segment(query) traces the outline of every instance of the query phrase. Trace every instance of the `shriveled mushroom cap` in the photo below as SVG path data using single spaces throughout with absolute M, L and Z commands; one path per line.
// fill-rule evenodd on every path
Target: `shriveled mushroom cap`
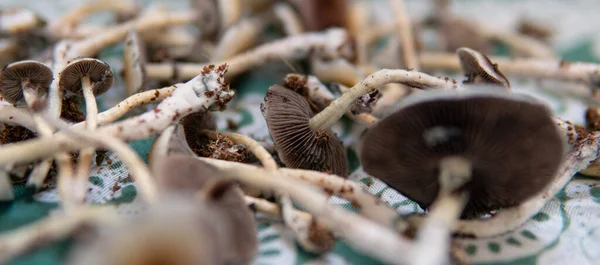
M 472 180 L 463 187 L 470 193 L 470 199 L 462 215 L 469 217 L 506 207 L 517 205 L 543 189 L 553 178 L 563 158 L 564 144 L 547 108 L 543 105 L 526 98 L 500 90 L 489 90 L 482 87 L 476 91 L 428 91 L 414 95 L 408 98 L 398 111 L 382 120 L 366 133 L 361 153 L 361 161 L 365 171 L 384 181 L 425 208 L 429 207 L 439 192 L 438 176 L 440 161 L 447 156 L 460 156 L 468 160 L 472 165 Z
M 220 236 L 223 247 L 227 247 L 227 259 L 234 262 L 247 262 L 252 259 L 257 248 L 256 235 L 256 228 L 253 215 L 250 209 L 246 206 L 245 201 L 236 185 L 230 181 L 223 181 L 219 170 L 210 165 L 189 156 L 179 155 L 174 155 L 166 157 L 157 164 L 154 174 L 161 188 L 172 191 L 172 193 L 184 193 L 201 190 L 204 194 L 206 210 L 210 211 L 210 217 L 212 222 L 220 224 Z
M 314 114 L 304 97 L 286 88 L 279 85 L 273 85 L 268 90 L 263 104 L 261 107 L 267 123 L 269 131 L 278 149 L 279 156 L 285 165 L 292 168 L 308 169 L 332 173 L 344 177 L 348 175 L 347 161 L 343 144 L 330 130 L 313 131 L 309 125 L 309 120 Z
M 456 50 L 462 69 L 469 78 L 465 83 L 473 83 L 477 82 L 501 85 L 510 88 L 510 84 L 508 80 L 499 70 L 496 64 L 492 63 L 488 57 L 477 51 L 466 47 L 462 47 Z M 476 76 L 482 79 L 480 80 L 476 80 Z
M 35 89 L 39 95 L 47 93 L 49 87 L 53 79 L 53 77 L 51 69 L 45 65 L 39 62 L 31 60 L 26 60 L 8 64 L 0 73 L 0 92 L 6 101 L 13 104 L 23 98 L 22 87 L 22 82 L 29 82 L 29 88 Z
M 113 73 L 108 64 L 100 60 L 92 58 L 80 58 L 74 60 L 67 64 L 60 74 L 59 86 L 78 95 L 82 95 L 83 93 L 81 81 L 81 78 L 88 75 L 93 86 L 93 91 L 95 95 L 99 95 L 107 91 L 112 86 L 113 80 Z

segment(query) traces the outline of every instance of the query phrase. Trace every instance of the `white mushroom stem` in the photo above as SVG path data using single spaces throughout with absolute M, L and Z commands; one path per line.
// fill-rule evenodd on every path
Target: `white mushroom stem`
M 53 52 L 53 60 L 52 65 L 53 79 L 49 88 L 48 95 L 48 101 L 47 112 L 54 117 L 60 117 L 62 106 L 63 90 L 59 86 L 60 74 L 66 65 L 68 60 L 66 56 L 70 45 L 69 41 L 60 41 L 55 44 Z
M 289 177 L 310 183 L 314 185 L 318 186 L 331 193 L 336 194 L 349 201 L 356 207 L 360 209 L 360 213 L 371 220 L 384 226 L 390 227 L 396 225 L 398 214 L 394 209 L 376 197 L 364 190 L 361 185 L 338 176 L 321 172 L 308 170 L 284 168 L 281 168 L 277 171 L 279 175 Z M 233 162 L 206 158 L 197 158 L 200 160 L 208 163 L 221 169 L 227 169 L 236 168 L 242 170 L 247 170 L 252 171 L 258 168 L 256 166 Z
M 219 11 L 220 22 L 221 32 L 230 27 L 237 22 L 238 22 L 241 17 L 242 13 L 242 6 L 240 2 L 242 0 L 217 0 L 217 4 Z
M 246 50 L 254 45 L 262 32 L 264 27 L 269 19 L 269 14 L 264 14 L 261 16 L 257 16 L 243 19 L 238 22 L 227 29 L 221 37 L 215 49 L 212 59 L 219 61 L 229 59 L 237 54 Z
M 163 130 L 183 117 L 191 113 L 224 106 L 232 97 L 234 93 L 226 84 L 223 77 L 226 71 L 226 65 L 212 68 L 207 67 L 205 72 L 193 79 L 179 86 L 169 97 L 165 99 L 153 110 L 125 120 L 100 127 L 96 130 L 99 134 L 115 136 L 123 140 L 128 141 L 147 138 Z M 59 151 L 74 151 L 87 147 L 85 144 L 69 140 L 68 136 L 62 132 L 58 132 L 50 138 L 37 138 L 17 143 L 1 146 L 0 151 L 0 165 L 12 164 L 16 161 L 22 162 L 29 161 L 50 156 Z
M 346 60 L 344 59 L 338 58 L 332 60 L 326 61 L 315 59 L 311 60 L 311 66 L 313 70 L 313 74 L 320 80 L 324 82 L 333 83 L 338 83 L 347 86 L 353 86 L 358 83 L 363 79 L 365 74 L 358 68 Z
M 209 130 L 203 130 L 199 132 L 210 137 L 211 139 L 215 140 L 219 134 L 226 136 L 228 138 L 235 143 L 243 145 L 251 152 L 252 152 L 261 163 L 265 169 L 270 171 L 274 171 L 278 169 L 278 165 L 277 164 L 269 152 L 259 143 L 253 139 L 245 135 L 237 133 L 227 132 L 217 132 Z
M 576 143 L 573 150 L 567 155 L 566 159 L 558 171 L 554 180 L 550 185 L 533 197 L 517 206 L 505 209 L 496 213 L 493 217 L 485 219 L 461 220 L 456 223 L 453 229 L 454 233 L 480 238 L 497 236 L 516 229 L 540 211 L 544 205 L 556 195 L 570 180 L 576 173 L 588 167 L 594 160 L 598 158 L 600 143 L 600 132 L 596 132 L 584 138 Z M 419 224 L 423 221 L 421 216 L 412 216 L 408 220 L 414 224 Z
M 321 220 L 337 234 L 348 242 L 354 248 L 390 264 L 405 264 L 406 257 L 397 253 L 406 253 L 412 250 L 410 242 L 403 238 L 392 229 L 379 225 L 359 215 L 345 211 L 329 204 L 327 195 L 317 190 L 312 186 L 284 175 L 278 175 L 255 167 L 253 168 L 221 168 L 225 173 L 225 177 L 231 178 L 262 189 L 275 190 L 290 195 L 292 199 L 300 204 L 315 216 Z
M 472 168 L 470 163 L 467 159 L 460 157 L 449 157 L 444 159 L 440 163 L 440 174 L 439 178 L 440 186 L 440 191 L 437 198 L 433 204 L 420 230 L 418 230 L 414 250 L 410 255 L 412 260 L 408 264 L 421 265 L 430 265 L 447 264 L 451 241 L 451 228 L 459 218 L 467 201 L 468 194 L 457 190 L 471 179 L 471 172 Z
M 0 32 L 5 32 L 11 34 L 33 30 L 35 28 L 39 25 L 41 21 L 39 17 L 32 11 L 27 9 L 10 9 L 8 10 L 4 10 L 0 15 Z
M 350 7 L 348 11 L 348 24 L 347 26 L 356 43 L 356 60 L 358 65 L 362 65 L 366 64 L 368 60 L 367 56 L 368 50 L 368 41 L 366 32 L 369 32 L 368 28 L 369 24 L 369 4 L 364 1 L 354 1 Z
M 148 43 L 159 46 L 164 47 L 188 47 L 194 45 L 198 40 L 196 36 L 195 36 L 185 28 L 180 26 L 181 27 L 170 27 L 165 29 L 161 31 L 148 31 L 142 34 L 142 38 Z
M 2 167 L 0 167 L 0 202 L 5 201 L 11 201 L 14 199 L 14 195 L 10 177 L 6 169 Z
M 278 20 L 281 21 L 284 31 L 286 35 L 291 36 L 300 34 L 304 31 L 302 23 L 298 15 L 290 5 L 284 2 L 280 2 L 275 4 L 274 8 L 274 13 Z
M 103 207 L 91 207 L 72 212 L 68 214 L 62 213 L 57 214 L 36 222 L 5 233 L 0 235 L 0 263 L 4 263 L 33 249 L 44 245 L 51 242 L 66 238 L 84 224 L 92 224 L 94 225 L 115 223 L 117 215 L 113 207 L 101 206 Z
M 312 130 L 316 131 L 330 128 L 333 124 L 339 120 L 354 102 L 359 97 L 365 94 L 370 93 L 382 86 L 389 83 L 395 82 L 410 86 L 422 88 L 435 87 L 442 87 L 446 89 L 456 89 L 460 86 L 453 82 L 431 76 L 420 72 L 391 69 L 383 69 L 374 73 L 353 87 L 333 102 L 325 109 L 310 119 L 309 123 Z
M 280 207 L 276 204 L 264 199 L 245 195 L 244 198 L 247 204 L 250 208 L 255 210 L 260 213 L 264 214 L 268 216 L 277 218 L 281 217 L 281 211 Z M 295 215 L 299 217 L 304 222 L 309 222 L 313 218 L 310 213 L 294 209 Z
M 415 48 L 415 43 L 409 15 L 405 7 L 404 0 L 389 0 L 395 15 L 398 31 L 398 35 L 400 39 L 401 43 L 401 49 L 404 68 L 419 71 L 419 64 Z
M 146 202 L 150 203 L 154 202 L 157 196 L 157 188 L 153 178 L 148 168 L 136 152 L 128 145 L 120 139 L 108 134 L 100 133 L 96 131 L 84 130 L 75 130 L 70 128 L 68 124 L 51 117 L 46 117 L 47 120 L 54 126 L 58 128 L 67 134 L 84 140 L 85 144 L 93 148 L 95 147 L 102 146 L 117 154 L 130 171 L 132 177 L 135 181 L 142 197 Z M 87 190 L 86 188 L 84 191 L 84 195 Z M 80 188 L 78 185 L 74 188 Z
M 330 250 L 333 246 L 334 240 L 331 234 L 329 234 L 327 227 L 312 218 L 308 219 L 301 218 L 301 217 L 295 209 L 292 203 L 290 196 L 286 195 L 279 197 L 281 207 L 282 217 L 286 225 L 295 233 L 297 242 L 305 250 L 312 253 L 324 253 Z M 326 234 L 328 235 L 322 235 L 311 239 L 311 234 L 315 234 L 317 233 Z M 324 242 L 315 241 L 322 238 Z
M 556 58 L 556 55 L 554 51 L 544 43 L 534 38 L 528 36 L 515 33 L 498 31 L 485 30 L 481 33 L 487 38 L 501 42 L 503 42 L 517 53 L 536 58 Z
M 37 131 L 36 125 L 30 113 L 24 109 L 15 107 L 10 105 L 4 105 L 0 104 L 0 123 L 5 123 L 13 125 L 18 125 L 24 127 L 33 132 Z
M 169 26 L 182 25 L 193 22 L 196 18 L 196 13 L 192 11 L 166 12 L 157 8 L 147 12 L 136 19 L 111 28 L 85 39 L 76 42 L 71 45 L 68 51 L 67 58 L 72 59 L 80 57 L 91 57 L 105 47 L 116 43 L 124 39 L 130 29 L 134 29 L 139 33 Z
M 84 2 L 77 7 L 69 10 L 58 18 L 54 20 L 47 26 L 49 31 L 53 35 L 58 38 L 61 37 L 70 37 L 73 30 L 77 24 L 78 24 L 87 16 L 94 13 L 104 11 L 110 11 L 118 13 L 134 13 L 138 7 L 136 1 L 130 0 L 96 0 L 92 1 Z
M 592 63 L 578 62 L 570 62 L 551 59 L 527 59 L 523 58 L 512 59 L 504 57 L 490 57 L 491 61 L 498 64 L 498 67 L 501 72 L 507 75 L 524 77 L 556 79 L 560 80 L 578 82 L 597 87 L 600 76 L 600 65 Z M 458 57 L 453 53 L 421 53 L 419 57 L 423 68 L 434 69 L 460 71 L 461 69 Z
M 216 64 L 226 63 L 230 66 L 226 77 L 233 77 L 252 68 L 263 64 L 268 61 L 298 59 L 307 57 L 314 50 L 324 51 L 328 55 L 332 57 L 347 56 L 346 46 L 347 35 L 345 31 L 341 29 L 331 29 L 326 31 L 300 34 L 260 45 L 253 49 Z M 187 79 L 197 75 L 207 64 L 184 63 L 168 64 L 147 64 L 146 69 L 148 77 L 155 79 L 170 79 L 174 77 L 182 79 Z

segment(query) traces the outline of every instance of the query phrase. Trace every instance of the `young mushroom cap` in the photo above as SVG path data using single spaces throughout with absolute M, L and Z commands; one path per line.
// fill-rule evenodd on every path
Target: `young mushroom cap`
M 45 65 L 39 62 L 31 60 L 27 60 L 23 61 L 15 62 L 5 66 L 0 73 L 0 91 L 5 101 L 13 104 L 22 99 L 23 97 L 23 83 L 28 82 L 28 88 L 33 89 L 37 92 L 37 95 L 41 95 L 47 93 L 49 86 L 53 79 L 53 77 L 51 69 Z
M 305 98 L 299 94 L 291 90 L 279 85 L 273 85 L 268 90 L 264 102 L 261 106 L 261 110 L 268 126 L 269 131 L 274 141 L 281 159 L 286 166 L 293 168 L 308 169 L 331 173 L 344 177 L 348 175 L 348 169 L 344 146 L 337 136 L 329 130 L 325 130 L 313 131 L 309 125 L 309 120 L 314 114 Z
M 361 153 L 361 162 L 366 172 L 384 181 L 419 204 L 423 209 L 428 208 L 437 196 L 439 188 L 438 176 L 442 159 L 452 156 L 458 156 L 466 159 L 472 164 L 472 178 L 463 188 L 469 192 L 469 200 L 463 213 L 463 217 L 473 217 L 498 209 L 517 205 L 540 191 L 551 181 L 563 158 L 564 144 L 552 119 L 548 110 L 545 106 L 530 99 L 506 92 L 478 87 L 477 91 L 452 92 L 432 90 L 413 95 L 405 100 L 398 110 L 378 123 L 366 133 Z
M 107 91 L 112 86 L 113 80 L 113 73 L 109 65 L 100 60 L 92 58 L 80 58 L 73 60 L 67 64 L 60 74 L 59 86 L 78 95 L 83 95 L 83 91 L 81 82 L 81 78 L 85 76 L 89 76 L 93 89 L 94 95 L 99 95 Z
M 460 47 L 456 52 L 459 58 L 460 64 L 468 79 L 465 83 L 475 83 L 477 82 L 502 85 L 507 88 L 510 88 L 510 84 L 508 80 L 499 70 L 497 64 L 492 63 L 488 57 L 478 51 L 464 47 Z M 477 80 L 477 77 L 481 78 L 483 80 Z

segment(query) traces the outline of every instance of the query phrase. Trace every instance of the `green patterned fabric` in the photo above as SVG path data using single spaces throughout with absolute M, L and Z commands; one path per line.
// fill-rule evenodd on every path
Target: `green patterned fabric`
M 458 239 L 473 264 L 598 264 L 600 257 L 600 180 L 576 175 L 571 182 L 554 198 L 547 203 L 540 213 L 516 230 L 500 236 L 484 239 Z M 598 20 L 596 13 L 600 5 L 594 1 L 485 1 L 464 0 L 456 1 L 452 8 L 458 14 L 468 16 L 494 28 L 507 28 L 522 14 L 545 21 L 556 28 L 558 33 L 553 42 L 554 47 L 565 59 L 598 62 L 600 57 L 600 34 L 596 28 Z M 253 264 L 259 265 L 274 264 L 381 264 L 351 248 L 348 244 L 339 241 L 332 252 L 323 256 L 310 255 L 297 247 L 289 231 L 279 224 L 259 224 L 259 252 Z M 238 90 L 235 100 L 230 103 L 226 111 L 216 114 L 219 130 L 226 130 L 228 119 L 239 125 L 238 132 L 260 140 L 270 140 L 259 106 L 263 99 L 266 89 L 272 84 L 282 82 L 265 71 L 258 69 L 242 76 L 235 85 Z M 129 177 L 127 169 L 115 155 L 109 154 L 109 158 L 100 165 L 94 165 L 89 182 L 90 192 L 86 199 L 91 204 L 116 204 L 121 214 L 135 214 L 142 210 L 142 206 L 136 195 L 136 187 Z M 16 186 L 15 191 L 17 198 L 14 202 L 0 204 L 0 233 L 34 222 L 50 214 L 58 205 L 57 193 L 53 190 L 36 194 L 22 186 Z M 346 121 L 336 125 L 333 130 L 344 139 L 353 173 L 350 177 L 394 207 L 401 215 L 422 211 L 416 204 L 362 171 L 356 155 L 351 148 L 358 137 L 359 130 Z M 583 123 L 584 99 L 567 95 L 553 85 L 530 80 L 510 79 L 515 91 L 545 100 L 558 116 L 579 123 Z M 66 240 L 37 249 L 8 263 L 12 265 L 39 264 L 63 264 L 72 242 Z M 0 7 L 29 6 L 49 17 L 57 14 L 77 1 L 73 0 L 50 1 L 42 0 L 6 0 L 0 3 Z M 105 110 L 125 97 L 121 80 L 117 80 L 115 89 L 100 98 L 100 108 Z M 111 65 L 115 74 L 120 72 L 121 44 L 104 51 L 100 57 Z M 408 1 L 407 7 L 413 17 L 422 17 L 428 8 L 427 1 Z M 391 14 L 385 7 L 385 1 L 377 0 L 372 2 L 378 20 L 390 19 Z M 129 143 L 145 160 L 153 138 Z M 353 211 L 351 204 L 341 198 L 333 197 L 330 202 Z M 186 1 L 171 1 L 172 6 L 181 7 Z M 554 18 L 558 14 L 564 15 L 565 19 L 559 22 Z M 462 79 L 459 75 L 449 77 Z

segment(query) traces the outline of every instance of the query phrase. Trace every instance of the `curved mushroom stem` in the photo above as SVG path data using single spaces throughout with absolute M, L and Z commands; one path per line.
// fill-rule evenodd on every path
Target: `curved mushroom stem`
M 277 164 L 269 152 L 259 143 L 253 139 L 245 135 L 237 133 L 227 132 L 217 132 L 209 130 L 202 130 L 198 133 L 209 136 L 209 138 L 215 140 L 219 134 L 224 135 L 234 142 L 246 146 L 250 152 L 252 152 L 262 164 L 265 169 L 270 171 L 274 171 L 278 169 L 278 165 Z
M 389 83 L 396 82 L 411 86 L 422 88 L 435 87 L 442 87 L 448 89 L 458 89 L 459 85 L 449 81 L 431 76 L 420 72 L 408 71 L 396 69 L 383 69 L 374 73 L 353 87 L 333 102 L 325 109 L 310 119 L 309 123 L 312 130 L 316 131 L 330 128 L 334 124 L 339 120 L 350 107 L 358 97 L 368 93 L 374 92 L 377 88 Z
M 404 0 L 389 0 L 390 3 L 395 13 L 397 28 L 398 26 L 398 35 L 400 39 L 401 43 L 402 59 L 404 68 L 419 71 L 419 64 L 418 59 L 416 55 L 415 44 L 414 40 L 413 33 L 411 26 L 410 18 L 404 4 Z
M 74 178 L 74 187 L 73 191 L 74 195 L 73 197 L 74 203 L 79 204 L 83 203 L 84 201 L 87 190 L 88 178 L 93 156 L 96 150 L 94 147 L 89 147 L 81 150 L 79 156 L 77 164 L 77 169 Z M 97 126 L 97 118 L 98 110 L 92 84 L 89 76 L 83 76 L 81 79 L 82 88 L 86 107 L 86 126 L 88 131 L 95 131 Z
M 280 2 L 275 4 L 274 8 L 274 13 L 278 20 L 280 20 L 286 35 L 291 36 L 300 34 L 304 31 L 302 23 L 298 15 L 290 5 L 284 2 Z
M 31 116 L 29 112 L 19 108 L 9 105 L 4 105 L 0 104 L 0 123 L 6 123 L 14 125 L 18 125 L 24 127 L 33 132 L 37 131 L 36 125 Z
M 220 39 L 215 49 L 213 56 L 212 56 L 214 60 L 226 60 L 245 50 L 246 50 L 255 44 L 264 27 L 270 19 L 270 14 L 264 14 L 256 17 L 242 19 L 237 23 L 228 28 Z
M 25 32 L 33 29 L 40 25 L 41 20 L 39 16 L 32 11 L 27 9 L 12 9 L 14 10 L 7 11 L 0 15 L 0 32 L 11 33 Z
M 345 31 L 341 29 L 330 29 L 323 32 L 316 32 L 300 34 L 260 45 L 251 50 L 230 58 L 223 62 L 211 64 L 218 64 L 226 63 L 230 66 L 226 76 L 229 78 L 235 76 L 267 61 L 282 60 L 286 60 L 306 57 L 312 50 L 322 50 L 332 57 L 349 56 L 345 51 L 347 35 Z M 176 77 L 179 79 L 187 79 L 196 76 L 207 64 L 182 63 L 168 64 L 146 64 L 147 76 L 156 79 L 169 79 Z
M 450 249 L 451 229 L 455 222 L 459 219 L 462 212 L 467 201 L 468 194 L 464 191 L 458 191 L 461 187 L 471 179 L 471 164 L 467 159 L 460 157 L 449 157 L 443 159 L 440 163 L 440 174 L 439 178 L 440 190 L 438 197 L 431 207 L 431 210 L 424 221 L 423 225 L 417 233 L 417 238 L 414 246 L 415 250 L 411 255 L 412 261 L 408 264 L 423 265 L 429 265 L 446 264 Z
M 364 77 L 364 73 L 345 59 L 338 58 L 333 60 L 327 61 L 316 59 L 311 60 L 311 66 L 313 70 L 313 74 L 320 80 L 324 82 L 333 83 L 338 83 L 350 87 L 355 85 L 361 81 Z
M 268 200 L 245 195 L 244 198 L 249 208 L 254 211 L 259 212 L 266 215 L 270 217 L 274 217 L 278 218 L 282 216 L 281 209 L 278 205 L 269 201 Z M 308 223 L 313 218 L 311 214 L 306 212 L 294 209 L 295 215 L 302 219 L 302 222 Z
M 368 59 L 368 40 L 367 36 L 369 31 L 367 28 L 369 25 L 369 6 L 367 2 L 361 1 L 354 1 L 350 7 L 348 11 L 348 28 L 354 39 L 356 44 L 356 60 L 358 65 L 363 65 L 367 63 Z

